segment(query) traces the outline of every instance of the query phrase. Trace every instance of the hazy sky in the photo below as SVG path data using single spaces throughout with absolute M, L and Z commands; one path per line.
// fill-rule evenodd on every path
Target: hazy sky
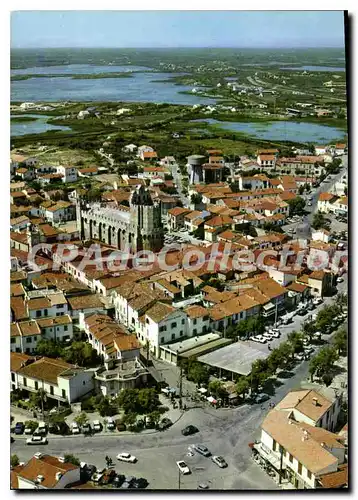
M 343 11 L 303 11 L 299 12 L 289 11 L 284 12 L 266 11 L 251 12 L 239 11 L 18 11 L 11 14 L 11 46 L 15 48 L 54 47 L 268 47 L 344 47 L 344 28 Z

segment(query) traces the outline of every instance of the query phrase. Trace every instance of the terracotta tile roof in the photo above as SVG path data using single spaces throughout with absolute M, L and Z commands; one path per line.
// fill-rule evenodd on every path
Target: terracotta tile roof
M 143 152 L 143 157 L 146 158 L 157 158 L 157 153 L 154 151 L 150 152 Z
M 307 288 L 308 287 L 304 285 L 296 282 L 294 282 L 290 284 L 286 287 L 289 290 L 294 291 L 299 293 L 303 293 Z
M 16 241 L 20 243 L 27 244 L 27 236 L 26 232 L 12 232 L 11 230 L 10 235 L 11 240 Z
M 327 192 L 324 192 L 319 195 L 318 201 L 329 201 L 333 198 L 336 197 L 332 194 Z
M 82 173 L 80 174 L 92 173 L 96 173 L 98 172 L 98 168 L 96 167 L 85 167 L 87 168 L 78 169 L 78 172 Z
M 55 359 L 44 357 L 42 357 L 29 365 L 19 369 L 18 372 L 27 377 L 45 381 L 57 385 L 58 381 L 58 377 L 67 370 L 74 368 L 74 366 L 65 362 L 65 361 L 59 359 Z
M 135 335 L 133 334 L 128 335 L 124 334 L 124 335 L 117 336 L 114 341 L 114 343 L 116 347 L 119 351 L 125 351 L 139 349 L 141 344 L 138 341 Z
M 53 212 L 71 207 L 72 205 L 73 207 L 72 203 L 64 201 L 59 201 L 54 205 L 47 208 L 47 211 L 52 212 Z
M 260 292 L 267 296 L 270 300 L 274 298 L 279 297 L 287 293 L 287 290 L 278 283 L 272 279 L 271 278 L 267 278 L 267 279 L 260 281 L 257 282 L 256 285 Z
M 23 296 L 25 295 L 25 291 L 23 285 L 20 283 L 11 283 L 10 288 L 10 295 L 14 297 Z
M 22 470 L 24 466 L 23 465 L 19 465 L 12 468 L 10 474 L 10 484 L 11 490 L 18 489 L 18 473 Z
M 168 209 L 168 214 L 169 214 L 176 217 L 177 216 L 187 214 L 192 211 L 190 209 L 179 207 L 175 207 L 169 210 Z
M 18 372 L 25 364 L 31 362 L 35 360 L 35 358 L 26 354 L 21 353 L 11 352 L 10 355 L 10 371 L 14 372 Z
M 15 322 L 10 324 L 10 337 L 16 337 L 21 336 L 21 334 L 19 328 L 18 323 Z
M 218 215 L 206 221 L 205 222 L 205 226 L 217 227 L 221 227 L 225 225 L 231 224 L 234 222 L 232 218 L 228 216 L 222 216 Z
M 41 482 L 41 486 L 50 489 L 55 487 L 59 480 L 56 476 L 57 472 L 63 475 L 70 471 L 78 469 L 79 467 L 70 463 L 63 463 L 59 461 L 57 457 L 46 455 L 40 458 L 33 457 L 29 460 L 18 473 L 18 477 L 34 482 L 38 476 L 43 476 L 44 480 Z
M 60 325 L 67 325 L 72 323 L 72 318 L 68 315 L 62 315 L 64 316 L 60 316 L 49 318 L 47 318 L 37 319 L 37 322 L 40 328 L 45 328 Z
M 259 149 L 257 152 L 258 155 L 263 154 L 275 154 L 279 153 L 279 150 L 277 149 Z
M 327 438 L 331 443 L 334 435 L 322 428 L 318 442 L 313 430 L 316 428 L 294 421 L 288 417 L 291 415 L 287 412 L 283 412 L 276 409 L 269 412 L 263 422 L 261 428 L 274 439 L 289 453 L 312 473 L 316 475 L 328 467 L 336 466 L 338 462 L 337 458 L 321 445 Z M 339 446 L 338 440 L 336 445 Z
M 319 477 L 318 481 L 319 481 L 323 488 L 328 489 L 340 488 L 348 486 L 348 464 L 346 463 L 338 467 L 338 471 L 325 474 Z
M 275 155 L 271 154 L 260 154 L 259 156 L 261 161 L 273 161 L 275 159 Z
M 186 215 L 185 216 L 184 218 L 188 220 L 191 220 L 196 218 L 202 213 L 199 211 L 194 210 L 196 211 L 192 211 Z
M 42 297 L 38 298 L 33 298 L 29 300 L 28 299 L 27 306 L 29 310 L 33 310 L 51 308 L 51 304 L 50 300 L 46 297 Z
M 10 279 L 11 283 L 26 281 L 27 279 L 27 273 L 24 271 L 12 271 L 10 274 Z M 26 252 L 25 253 L 26 255 Z
M 95 294 L 88 294 L 72 297 L 68 297 L 68 302 L 72 310 L 78 310 L 96 308 L 104 308 L 103 304 L 100 299 L 99 295 Z
M 30 321 L 20 322 L 19 321 L 18 326 L 21 332 L 22 336 L 26 336 L 39 335 L 41 334 L 40 328 L 35 320 L 28 320 Z
M 208 310 L 205 308 L 201 306 L 197 305 L 191 305 L 184 309 L 184 312 L 192 319 L 208 316 Z
M 28 314 L 26 306 L 24 301 L 22 297 L 20 296 L 18 297 L 11 297 L 10 300 L 10 306 L 14 316 L 14 319 L 17 321 L 28 318 Z
M 323 396 L 318 392 L 314 390 L 298 390 L 296 391 L 292 390 L 276 405 L 276 410 L 289 409 L 295 409 L 299 411 L 317 423 L 320 419 L 332 405 L 332 402 Z
M 157 302 L 156 304 L 149 309 L 145 314 L 155 322 L 158 323 L 162 321 L 168 317 L 171 314 L 177 310 L 172 306 L 168 304 L 161 302 Z

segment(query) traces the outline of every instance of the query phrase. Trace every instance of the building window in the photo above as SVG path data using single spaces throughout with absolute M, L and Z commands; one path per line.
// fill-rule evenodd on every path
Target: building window
M 68 327 L 66 324 L 64 327 L 64 331 L 68 331 Z
M 172 322 L 174 323 L 171 323 L 171 328 L 176 328 L 177 327 L 177 323 L 176 322 Z
M 44 311 L 44 315 L 47 316 L 48 316 L 48 311 L 46 308 Z
M 293 457 L 289 452 L 289 460 L 292 464 L 293 460 Z
M 11 379 L 14 383 L 15 381 L 15 374 L 13 373 L 11 373 Z
M 161 337 L 161 343 L 164 343 L 164 337 Z
M 42 311 L 38 310 L 36 312 L 36 317 L 41 317 L 41 312 Z
M 50 394 L 53 395 L 54 393 L 54 387 L 52 386 L 50 386 Z
M 171 336 L 171 339 L 174 340 L 175 339 L 175 335 L 174 332 Z
M 193 321 L 193 324 L 196 325 L 197 324 L 197 320 L 196 317 Z
M 16 338 L 12 337 L 11 340 L 12 345 L 14 343 L 16 343 Z
M 272 450 L 275 451 L 277 450 L 277 443 L 274 439 L 273 442 Z
M 311 471 L 307 470 L 307 475 L 308 479 L 311 479 L 312 475 Z
M 34 386 L 35 384 L 35 390 L 38 390 L 38 383 L 36 380 Z
M 193 334 L 196 335 L 197 333 L 197 329 L 193 329 Z
M 298 464 L 298 474 L 302 475 L 302 465 L 299 461 Z
M 26 388 L 27 384 L 27 380 L 24 376 L 23 378 L 23 384 Z
M 66 398 L 66 390 L 64 389 L 62 389 L 62 397 L 65 398 Z
M 163 326 L 159 327 L 159 332 L 167 331 L 165 330 L 167 329 L 166 326 Z
M 183 326 L 185 323 L 185 319 L 182 319 L 182 322 L 181 322 Z

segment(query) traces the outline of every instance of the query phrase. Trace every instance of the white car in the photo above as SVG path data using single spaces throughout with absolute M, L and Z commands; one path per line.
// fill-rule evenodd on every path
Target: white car
M 27 445 L 34 445 L 47 444 L 48 442 L 47 438 L 42 436 L 32 436 L 32 437 L 27 439 L 26 442 Z
M 74 421 L 71 425 L 71 430 L 72 434 L 80 434 L 80 430 L 78 424 L 75 422 Z
M 93 423 L 93 430 L 96 432 L 100 432 L 102 428 L 102 426 L 99 420 L 95 420 Z
M 117 455 L 117 458 L 118 460 L 130 463 L 134 463 L 137 461 L 136 457 L 128 453 L 121 453 Z
M 190 470 L 186 463 L 183 461 L 176 462 L 176 463 L 178 467 L 180 472 L 185 475 L 186 474 L 190 474 Z
M 318 298 L 313 299 L 313 304 L 318 305 L 322 303 L 323 302 L 322 298 L 316 297 Z
M 271 333 L 264 333 L 263 336 L 264 338 L 270 341 L 271 341 L 273 337 Z
M 337 283 L 339 283 L 344 282 L 344 278 L 342 277 L 338 277 L 337 279 Z
M 31 427 L 25 427 L 24 434 L 27 435 L 31 435 L 33 431 Z
M 271 329 L 273 330 L 269 330 L 268 334 L 269 332 L 269 336 L 270 335 L 275 338 L 279 338 L 280 337 L 280 333 L 279 330 L 275 329 Z

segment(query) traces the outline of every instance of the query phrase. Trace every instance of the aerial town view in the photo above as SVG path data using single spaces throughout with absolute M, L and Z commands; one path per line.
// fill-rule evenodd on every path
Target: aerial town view
M 168 491 L 187 490 L 327 490 L 348 488 L 348 134 L 345 29 L 348 13 L 341 11 L 12 11 L 11 15 L 10 271 L 10 489 L 117 490 Z

